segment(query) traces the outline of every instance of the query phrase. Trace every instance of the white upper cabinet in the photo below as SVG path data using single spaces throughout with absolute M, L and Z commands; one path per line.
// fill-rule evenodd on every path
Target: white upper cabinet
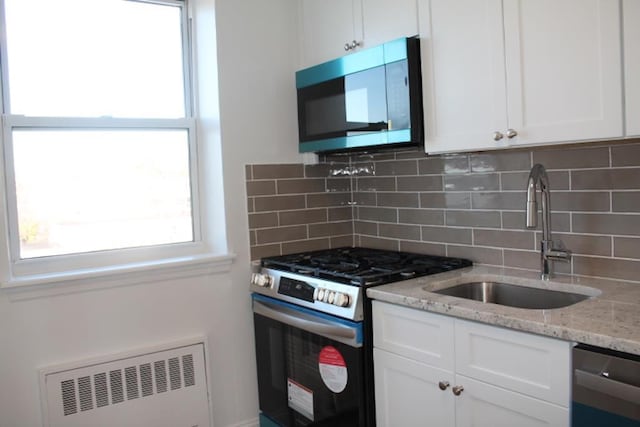
M 369 47 L 375 46 L 403 36 L 413 36 L 418 34 L 417 0 L 299 0 L 301 41 L 300 48 L 301 68 L 311 66 Z
M 408 37 L 418 35 L 418 21 L 417 0 L 362 0 L 363 8 L 364 42 L 363 47 L 372 47 L 402 37 Z
M 423 85 L 427 153 L 467 151 L 515 146 L 621 137 L 623 133 L 620 7 L 618 0 L 419 0 L 419 23 L 421 32 Z
M 624 28 L 623 39 L 624 44 L 625 78 L 626 123 L 626 136 L 640 136 L 640 24 L 640 1 L 636 0 L 624 0 L 623 5 L 623 24 Z
M 301 37 L 301 57 L 302 67 L 314 65 L 343 55 L 352 50 L 345 50 L 345 45 L 354 43 L 362 43 L 363 38 L 362 19 L 362 7 L 361 0 L 301 0 L 299 4 L 300 9 Z

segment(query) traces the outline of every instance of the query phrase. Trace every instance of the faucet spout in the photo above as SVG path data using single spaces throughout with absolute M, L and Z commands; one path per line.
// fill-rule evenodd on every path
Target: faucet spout
M 548 280 L 551 276 L 551 261 L 556 260 L 569 261 L 571 257 L 571 252 L 565 248 L 559 241 L 559 247 L 555 247 L 551 235 L 550 206 L 550 193 L 548 176 L 543 165 L 539 164 L 535 164 L 532 168 L 529 175 L 527 183 L 526 224 L 526 228 L 533 229 L 537 227 L 537 218 L 538 212 L 537 205 L 536 192 L 539 188 L 541 195 L 542 239 L 540 244 L 541 250 L 541 279 Z
M 537 227 L 537 212 L 536 189 L 539 189 L 541 194 L 542 214 L 542 240 L 551 240 L 550 233 L 550 205 L 549 182 L 547 174 L 544 166 L 540 164 L 535 164 L 531 170 L 528 178 L 527 189 L 526 224 L 527 228 L 532 229 Z

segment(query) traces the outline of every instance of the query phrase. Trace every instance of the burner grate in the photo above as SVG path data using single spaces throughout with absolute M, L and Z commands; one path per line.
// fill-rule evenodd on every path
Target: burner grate
M 445 257 L 404 252 L 398 252 L 367 248 L 337 248 L 332 249 L 264 258 L 261 263 L 265 267 L 307 275 L 358 286 L 369 286 L 398 281 L 416 277 L 448 271 L 473 265 L 470 261 L 465 259 Z

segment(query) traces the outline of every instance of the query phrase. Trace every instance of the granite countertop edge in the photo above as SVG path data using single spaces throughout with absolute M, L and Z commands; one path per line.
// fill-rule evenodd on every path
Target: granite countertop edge
M 483 266 L 474 266 L 464 269 L 368 288 L 367 293 L 369 298 L 417 309 L 452 316 L 459 318 L 584 344 L 640 355 L 640 283 L 576 276 L 560 276 L 547 281 L 539 280 L 537 273 L 531 271 Z M 486 303 L 433 293 L 432 291 L 468 281 L 500 281 L 518 285 L 570 291 L 590 295 L 588 299 L 567 307 L 552 309 L 524 309 Z

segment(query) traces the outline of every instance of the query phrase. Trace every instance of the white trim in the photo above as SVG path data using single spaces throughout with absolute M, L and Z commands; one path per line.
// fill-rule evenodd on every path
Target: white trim
M 16 115 L 7 114 L 5 117 L 5 126 L 12 128 L 57 129 L 96 129 L 100 130 L 119 129 L 192 129 L 195 127 L 195 120 L 191 118 L 128 118 L 106 117 L 47 117 Z
M 259 417 L 258 419 L 257 417 L 249 420 L 242 421 L 239 423 L 233 424 L 226 427 L 259 427 Z
M 6 42 L 6 25 L 2 25 L 0 28 L 0 114 L 5 113 L 9 103 L 8 74 Z M 5 15 L 4 1 L 0 1 L 0 22 L 4 24 L 6 22 Z
M 215 274 L 228 273 L 235 259 L 236 254 L 228 254 L 220 255 L 208 254 L 203 255 L 169 259 L 144 263 L 135 263 L 96 269 L 77 270 L 63 273 L 33 275 L 10 280 L 2 284 L 0 291 L 6 293 L 10 300 L 24 300 L 123 286 L 129 286 L 144 283 L 173 280 L 182 278 Z

